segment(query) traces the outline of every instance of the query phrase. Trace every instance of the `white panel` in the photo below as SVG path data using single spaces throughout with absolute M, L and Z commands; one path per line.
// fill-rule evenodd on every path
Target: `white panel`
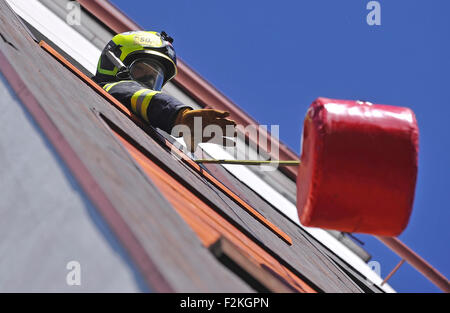
M 97 65 L 98 58 L 102 52 L 63 20 L 58 17 L 37 0 L 7 0 L 8 3 L 16 13 L 59 47 L 65 52 L 71 56 L 85 68 L 93 74 L 95 74 Z
M 6 0 L 16 13 L 69 55 L 93 75 L 95 74 L 98 60 L 102 52 L 85 37 L 59 17 L 37 0 Z M 170 82 L 165 85 L 162 91 L 175 97 L 184 103 L 191 106 L 196 110 L 201 107 Z

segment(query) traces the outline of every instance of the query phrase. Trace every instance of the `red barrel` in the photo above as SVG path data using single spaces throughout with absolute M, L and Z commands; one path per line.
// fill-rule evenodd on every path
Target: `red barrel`
M 297 207 L 301 223 L 307 226 L 338 230 L 346 232 L 357 232 L 388 236 L 397 236 L 406 228 L 412 210 L 418 166 L 418 127 L 414 113 L 409 108 L 373 104 L 366 102 L 319 98 L 310 106 L 305 119 L 303 132 L 301 162 L 297 178 Z

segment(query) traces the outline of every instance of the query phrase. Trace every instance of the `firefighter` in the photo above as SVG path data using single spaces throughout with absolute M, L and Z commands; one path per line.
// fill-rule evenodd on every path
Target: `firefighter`
M 113 37 L 102 52 L 98 64 L 96 74 L 93 78 L 100 86 L 151 125 L 170 133 L 176 125 L 187 126 L 188 130 L 182 132 L 183 138 L 188 148 L 192 153 L 196 150 L 198 143 L 209 141 L 217 136 L 204 136 L 203 131 L 208 125 L 217 125 L 224 135 L 230 133 L 230 127 L 234 131 L 235 122 L 227 118 L 230 113 L 222 111 L 207 109 L 194 110 L 171 96 L 161 92 L 162 87 L 177 74 L 176 55 L 172 44 L 174 40 L 164 32 L 159 33 L 151 31 L 133 31 L 119 34 Z M 226 140 L 216 141 L 215 143 L 227 144 Z M 195 118 L 200 116 L 201 122 L 197 124 L 199 120 Z

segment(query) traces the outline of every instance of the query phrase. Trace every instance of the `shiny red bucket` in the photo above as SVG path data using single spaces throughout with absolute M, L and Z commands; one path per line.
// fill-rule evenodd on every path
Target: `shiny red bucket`
M 367 102 L 338 100 L 318 98 L 309 108 L 304 122 L 301 159 L 297 179 L 297 207 L 301 223 L 307 226 L 338 230 L 346 232 L 357 232 L 388 236 L 397 236 L 406 228 L 412 211 L 418 166 L 418 127 L 414 113 L 409 108 L 372 104 Z

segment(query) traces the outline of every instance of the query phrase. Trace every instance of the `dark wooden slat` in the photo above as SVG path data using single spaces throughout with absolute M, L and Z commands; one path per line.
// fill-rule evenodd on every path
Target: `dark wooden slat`
M 265 292 L 291 293 L 295 291 L 289 284 L 275 274 L 268 271 L 254 263 L 236 246 L 224 237 L 222 237 L 211 246 L 210 249 L 218 259 L 224 260 L 221 263 L 230 263 L 230 267 L 236 268 L 235 271 L 241 273 L 240 275 L 246 276 L 245 280 L 251 282 L 248 284 L 255 286 L 256 291 Z

